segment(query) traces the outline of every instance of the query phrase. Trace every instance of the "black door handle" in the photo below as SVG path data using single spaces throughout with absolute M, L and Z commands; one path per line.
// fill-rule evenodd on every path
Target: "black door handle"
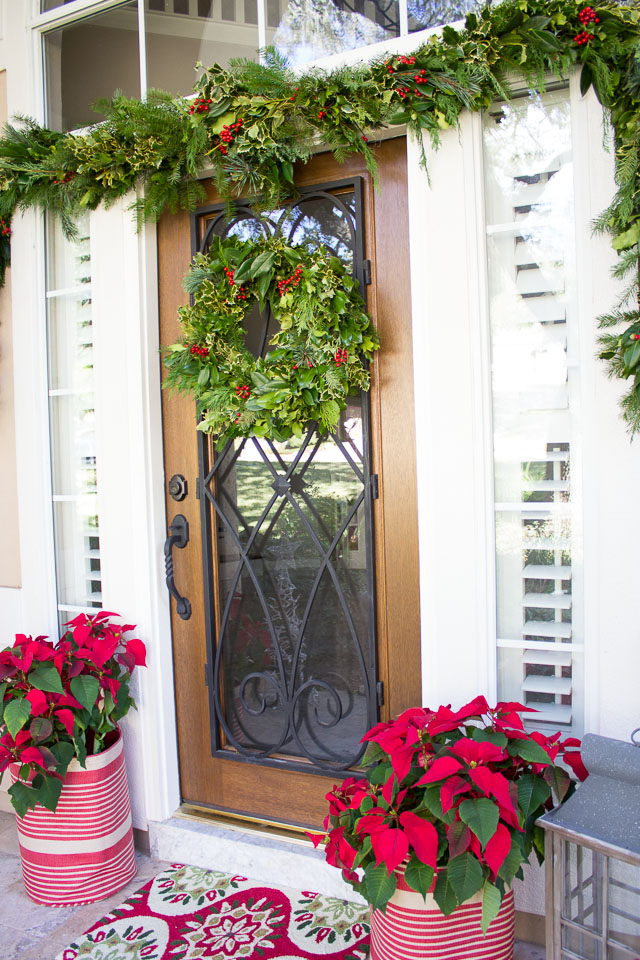
M 164 548 L 166 583 L 169 591 L 176 601 L 176 609 L 179 616 L 184 620 L 189 620 L 192 610 L 188 599 L 180 594 L 176 587 L 174 579 L 173 560 L 172 550 L 174 546 L 180 549 L 184 548 L 189 540 L 189 525 L 185 515 L 176 515 L 169 527 L 169 535 L 165 543 Z

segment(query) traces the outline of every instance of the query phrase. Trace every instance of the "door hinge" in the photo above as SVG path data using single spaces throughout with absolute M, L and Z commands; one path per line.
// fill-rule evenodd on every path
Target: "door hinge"
M 378 475 L 373 473 L 370 477 L 370 491 L 371 499 L 374 500 L 378 499 L 379 495 L 379 488 Z
M 363 279 L 365 285 L 369 285 L 372 283 L 372 279 L 371 260 L 366 258 L 363 262 Z
M 384 683 L 380 680 L 376 685 L 376 691 L 377 705 L 380 707 L 384 705 Z

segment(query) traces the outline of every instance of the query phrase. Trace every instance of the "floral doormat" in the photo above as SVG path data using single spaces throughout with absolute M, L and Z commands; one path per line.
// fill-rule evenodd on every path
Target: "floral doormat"
M 362 960 L 369 955 L 368 909 L 361 905 L 312 892 L 273 886 L 262 886 L 242 876 L 234 876 L 191 866 L 172 864 L 86 932 L 60 954 L 55 960 L 194 960 L 233 960 L 238 957 L 248 960 L 311 960 L 319 956 L 342 960 Z

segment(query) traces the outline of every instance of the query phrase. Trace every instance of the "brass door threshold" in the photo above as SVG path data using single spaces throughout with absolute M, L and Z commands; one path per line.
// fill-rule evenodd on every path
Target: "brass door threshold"
M 282 839 L 306 847 L 313 847 L 313 843 L 309 838 L 304 827 L 267 820 L 215 809 L 191 803 L 183 803 L 173 815 L 181 818 L 198 822 L 218 825 L 228 829 L 252 833 L 257 836 Z

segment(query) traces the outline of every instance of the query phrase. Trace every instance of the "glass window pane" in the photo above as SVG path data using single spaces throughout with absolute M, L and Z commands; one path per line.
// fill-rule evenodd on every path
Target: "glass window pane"
M 68 3 L 73 2 L 73 0 L 41 0 L 41 12 L 45 12 L 51 10 Z
M 146 0 L 146 38 L 149 87 L 163 89 L 175 94 L 186 95 L 191 93 L 197 77 L 195 65 L 198 61 L 208 66 L 216 62 L 226 66 L 232 58 L 243 58 L 257 61 L 259 44 L 256 3 L 249 0 L 199 0 L 166 3 L 163 8 Z
M 578 477 L 575 471 L 579 450 L 577 318 L 575 309 L 573 179 L 570 108 L 565 91 L 523 99 L 488 110 L 484 120 L 485 178 L 492 365 L 495 514 L 496 522 L 499 698 L 521 701 L 540 712 L 532 717 L 533 724 L 580 725 L 580 660 L 570 646 L 582 643 L 581 602 L 581 530 Z
M 276 0 L 267 6 L 267 43 L 276 47 L 280 53 L 287 57 L 292 65 L 298 65 L 328 55 L 382 41 L 400 35 L 399 3 L 395 0 L 318 0 Z
M 44 40 L 48 125 L 54 129 L 69 130 L 97 122 L 101 116 L 90 107 L 99 99 L 111 97 L 117 89 L 131 97 L 140 97 L 140 82 L 137 4 L 134 0 L 105 13 L 89 17 L 46 34 Z
M 462 19 L 468 12 L 479 9 L 484 5 L 476 0 L 408 0 L 409 26 L 409 33 L 453 22 Z
M 69 607 L 87 609 L 100 608 L 102 601 L 99 550 L 99 535 L 97 509 L 97 499 L 94 494 L 62 501 L 54 501 L 54 522 L 56 534 L 56 569 L 59 606 L 61 610 L 61 623 L 69 619 L 64 610 Z

